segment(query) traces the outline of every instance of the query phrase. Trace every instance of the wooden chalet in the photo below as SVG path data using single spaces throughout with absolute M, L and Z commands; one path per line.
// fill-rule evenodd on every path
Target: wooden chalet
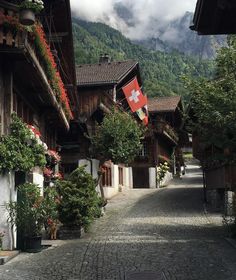
M 196 31 L 201 35 L 222 34 L 236 34 L 236 16 L 235 18 L 236 10 L 236 2 L 231 0 L 198 0 L 197 2 L 193 20 L 193 24 L 189 27 L 193 30 Z
M 56 150 L 58 145 L 58 131 L 68 131 L 70 126 L 70 121 L 77 115 L 78 101 L 76 90 L 76 80 L 73 47 L 71 14 L 70 9 L 70 0 L 64 0 L 59 1 L 51 0 L 44 1 L 44 8 L 37 18 L 36 24 L 31 28 L 26 29 L 19 21 L 19 1 L 10 1 L 0 0 L 0 123 L 1 121 L 0 131 L 1 135 L 8 134 L 11 120 L 11 114 L 14 112 L 27 124 L 34 127 L 41 135 L 42 142 L 46 143 L 48 149 Z M 10 181 L 2 175 L 0 179 L 1 190 L 0 191 L 0 229 L 5 229 L 6 233 L 4 244 L 4 248 L 9 249 L 15 247 L 10 236 L 10 232 L 6 225 L 5 207 L 3 205 L 11 200 L 16 200 L 16 188 L 17 184 L 25 182 L 26 176 L 17 177 L 17 173 L 12 172 Z M 44 183 L 43 171 L 36 168 L 26 180 L 36 183 L 42 188 Z M 54 75 L 49 71 L 50 67 L 54 69 L 56 74 Z
M 141 151 L 139 156 L 132 165 L 133 169 L 133 174 L 134 186 L 142 188 L 147 187 L 153 188 L 157 187 L 156 180 L 156 167 L 161 163 L 167 162 L 171 168 L 172 173 L 176 173 L 177 164 L 182 165 L 181 149 L 179 147 L 179 130 L 182 124 L 183 110 L 182 104 L 180 96 L 172 96 L 166 97 L 149 98 L 148 101 L 149 123 L 148 131 L 143 146 L 143 150 Z
M 78 166 L 78 164 L 87 164 L 87 171 L 91 173 L 95 177 L 97 176 L 98 160 L 91 158 L 89 137 L 95 133 L 96 125 L 102 122 L 105 113 L 109 113 L 114 106 L 119 106 L 120 110 L 128 111 L 129 107 L 121 88 L 136 76 L 140 85 L 141 81 L 138 62 L 132 60 L 122 61 L 115 61 L 111 62 L 108 55 L 102 55 L 98 64 L 78 65 L 76 69 L 77 75 L 77 83 L 79 103 L 79 110 L 78 121 L 72 123 L 70 134 L 68 135 L 67 140 L 62 143 L 62 153 L 69 152 L 63 158 L 63 165 L 65 175 Z M 121 165 L 116 166 L 111 162 L 106 162 L 104 167 L 105 171 L 102 182 L 104 187 L 105 195 L 109 197 L 115 194 L 122 185 L 131 186 L 132 182 L 130 175 L 130 168 Z

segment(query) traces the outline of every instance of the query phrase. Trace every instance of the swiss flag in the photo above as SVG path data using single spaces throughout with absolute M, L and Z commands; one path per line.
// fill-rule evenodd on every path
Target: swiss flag
M 123 90 L 123 91 L 126 97 L 128 103 L 132 111 L 132 112 L 136 112 L 137 110 L 141 108 L 147 104 L 147 99 L 143 94 L 141 90 L 136 77 L 121 89 Z

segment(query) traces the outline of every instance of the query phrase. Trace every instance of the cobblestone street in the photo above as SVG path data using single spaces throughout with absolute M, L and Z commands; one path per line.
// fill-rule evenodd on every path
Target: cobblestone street
M 96 221 L 89 233 L 79 240 L 68 241 L 64 244 L 44 250 L 37 254 L 21 254 L 17 257 L 0 268 L 0 280 L 49 280 L 90 280 L 94 279 L 103 280 L 110 280 L 114 279 L 121 280 L 150 280 L 154 279 L 167 280 L 236 280 L 236 249 L 224 239 L 226 234 L 222 226 L 220 216 L 204 213 L 200 170 L 192 167 L 182 179 L 176 179 L 171 186 L 159 190 L 143 189 L 132 190 L 121 193 L 111 200 L 107 207 L 105 216 Z

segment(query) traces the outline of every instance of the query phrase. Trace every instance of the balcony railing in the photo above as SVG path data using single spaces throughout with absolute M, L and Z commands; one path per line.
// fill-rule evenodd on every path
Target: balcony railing
M 35 68 L 50 99 L 50 102 L 58 112 L 61 119 L 67 128 L 69 128 L 69 119 L 72 118 L 68 97 L 59 73 L 56 68 L 53 55 L 46 41 L 40 42 L 45 50 L 43 55 L 40 55 L 40 51 L 35 42 L 34 38 L 38 35 L 39 39 L 44 39 L 44 35 L 43 30 L 39 31 L 35 28 L 35 33 L 30 32 L 23 26 L 19 22 L 18 18 L 19 18 L 17 7 L 4 1 L 0 5 L 0 52 L 9 53 L 20 53 L 28 58 L 27 59 Z
M 158 121 L 154 124 L 154 128 L 158 134 L 160 134 L 164 135 L 168 138 L 173 142 L 176 144 L 178 143 L 179 139 L 179 138 L 176 131 L 166 122 L 162 120 L 159 121 Z

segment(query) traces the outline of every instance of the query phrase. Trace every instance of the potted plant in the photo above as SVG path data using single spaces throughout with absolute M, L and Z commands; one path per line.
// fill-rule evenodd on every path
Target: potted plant
M 56 185 L 60 198 L 60 203 L 58 204 L 59 220 L 63 225 L 60 229 L 60 239 L 80 238 L 82 231 L 84 230 L 86 231 L 93 220 L 101 215 L 102 200 L 100 199 L 96 190 L 96 185 L 95 181 L 90 174 L 87 173 L 83 165 L 72 172 L 69 176 L 67 180 L 57 180 Z
M 20 16 L 19 16 L 21 24 L 29 26 L 34 24 L 35 22 L 35 15 L 41 12 L 41 11 L 44 7 L 44 4 L 42 0 L 25 0 L 21 2 L 19 6 L 20 12 Z
M 19 186 L 17 196 L 17 202 L 10 202 L 7 206 L 8 214 L 8 220 L 10 224 L 15 226 L 17 230 L 18 238 L 18 243 L 17 247 L 25 251 L 29 251 L 33 252 L 41 250 L 42 231 L 45 219 L 45 214 L 43 202 L 43 198 L 40 194 L 40 190 L 37 185 L 30 183 L 26 183 Z

